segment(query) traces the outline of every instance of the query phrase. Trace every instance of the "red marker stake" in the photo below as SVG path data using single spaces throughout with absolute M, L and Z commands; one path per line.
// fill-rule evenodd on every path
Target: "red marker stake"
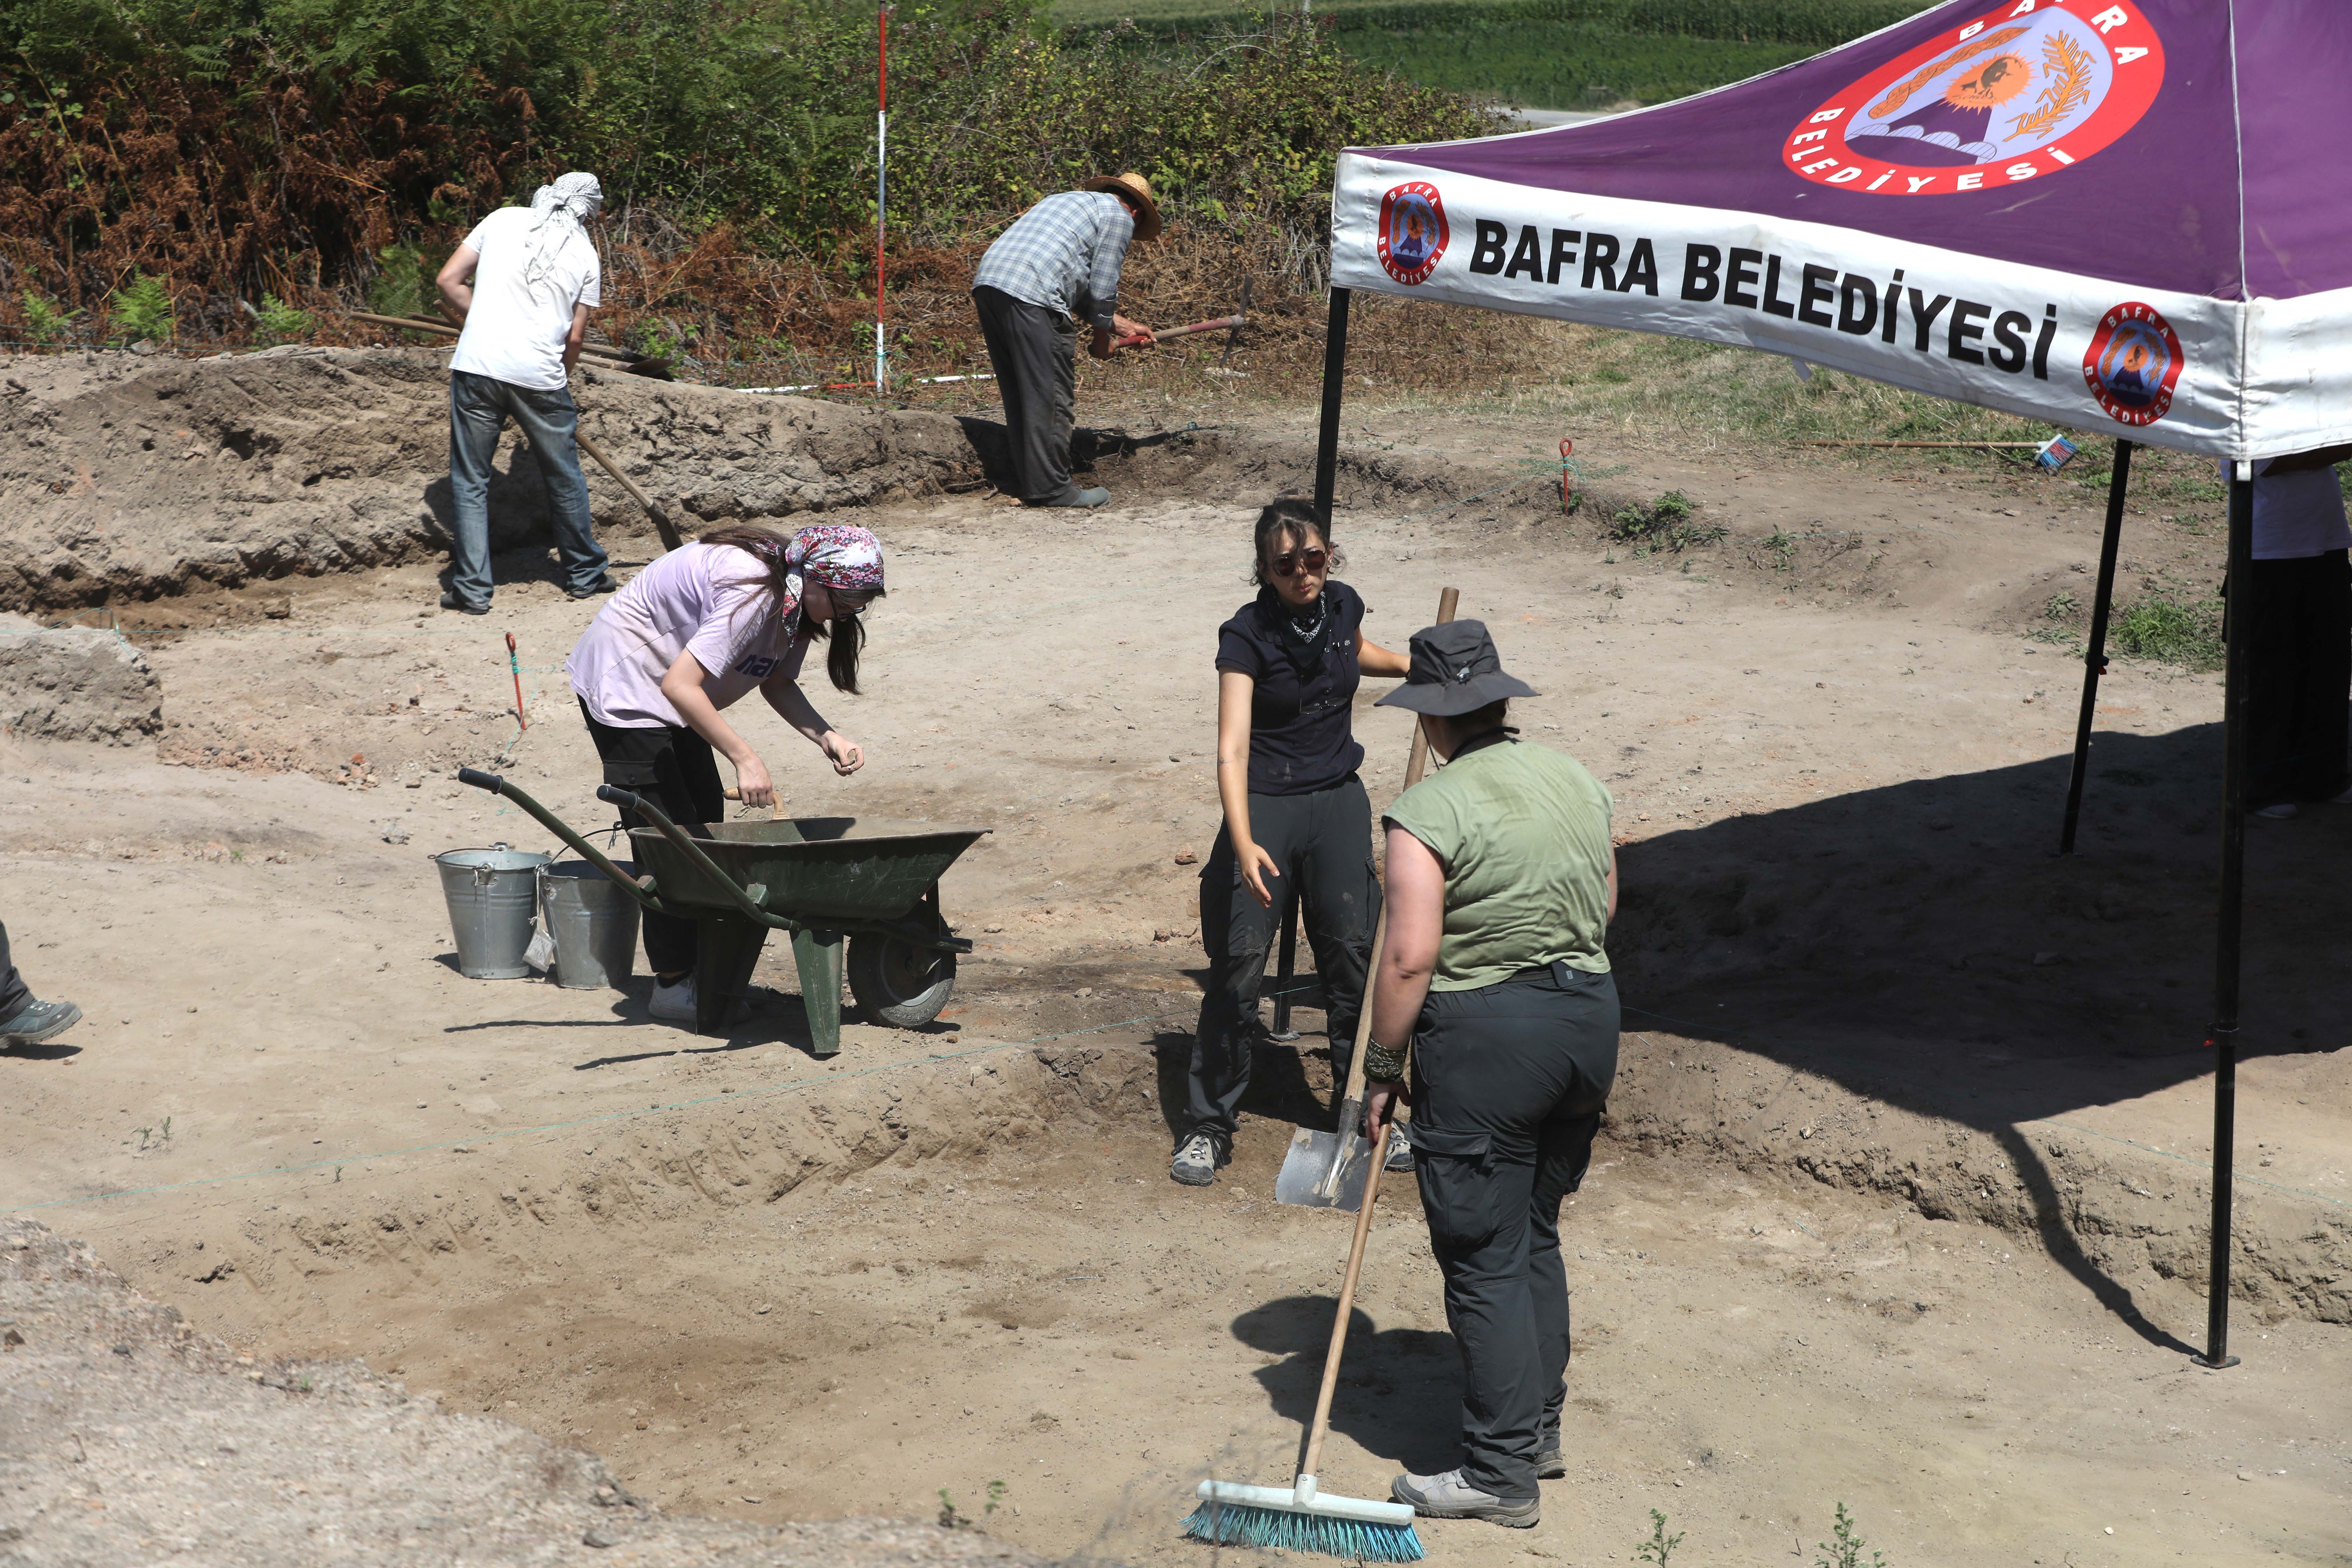
M 513 676 L 517 701 L 516 709 L 520 730 L 528 730 L 528 721 L 524 710 L 516 639 L 514 634 L 508 632 L 505 638 L 509 656 L 510 670 Z

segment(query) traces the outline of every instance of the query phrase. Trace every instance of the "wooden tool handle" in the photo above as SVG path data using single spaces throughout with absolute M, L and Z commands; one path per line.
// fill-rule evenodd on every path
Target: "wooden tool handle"
M 601 466 L 646 510 L 655 522 L 666 550 L 673 551 L 681 548 L 684 541 L 665 510 L 626 476 L 584 432 L 575 427 L 575 441 L 578 447 Z
M 1378 1130 L 1370 1150 L 1371 1162 L 1356 1222 L 1316 1407 L 1298 1473 L 1315 1475 L 1328 1428 L 1338 1373 L 1351 1316 L 1352 1300 L 1359 1279 L 1391 1127 L 1385 1121 Z
M 1360 1110 L 1365 1085 L 1364 1062 L 1371 1027 L 1373 992 L 1384 950 L 1387 913 L 1385 898 L 1378 921 L 1357 1026 L 1355 1049 L 1342 1105 L 1340 1124 L 1337 1130 L 1343 1149 L 1354 1117 Z M 1409 790 L 1421 780 L 1427 759 L 1427 740 L 1416 718 L 1413 727 L 1405 786 Z M 1443 588 L 1436 624 L 1444 624 L 1454 620 L 1458 603 L 1458 588 Z
M 360 311 L 345 312 L 346 319 L 397 329 L 452 337 L 459 336 L 463 329 L 453 324 L 427 318 L 399 317 Z M 615 346 L 597 343 L 583 343 L 580 353 L 587 355 L 625 363 L 652 362 L 653 357 Z
M 1115 338 L 1115 347 L 1132 347 L 1145 344 L 1147 341 L 1157 342 L 1214 331 L 1234 329 L 1246 324 L 1246 316 L 1237 314 L 1179 326 L 1157 330 L 1149 341 L 1141 333 Z

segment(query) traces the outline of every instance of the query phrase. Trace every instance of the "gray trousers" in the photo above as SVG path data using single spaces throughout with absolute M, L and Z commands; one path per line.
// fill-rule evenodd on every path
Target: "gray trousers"
M 36 1000 L 11 961 L 8 942 L 5 924 L 0 924 L 0 1022 L 13 1017 Z
M 1613 978 L 1554 964 L 1476 990 L 1430 993 L 1414 1035 L 1412 1139 L 1433 1254 L 1442 1269 L 1447 1318 L 1462 1356 L 1465 1385 L 1462 1428 L 1465 1479 L 1507 1502 L 1538 1498 L 1535 1461 L 1542 1448 L 1559 1444 L 1570 1342 L 1570 1303 L 1557 1227 L 1561 1199 L 1580 1185 L 1616 1068 L 1620 1011 Z
M 450 587 L 455 597 L 470 605 L 488 605 L 494 592 L 488 541 L 488 491 L 499 437 L 506 419 L 512 418 L 526 436 L 542 479 L 567 592 L 589 593 L 605 574 L 609 557 L 594 539 L 589 500 L 576 449 L 576 410 L 568 388 L 530 389 L 464 371 L 452 371 L 449 393 L 453 535 Z
M 1073 489 L 1069 469 L 1075 411 L 1076 329 L 1066 315 L 1024 301 L 986 285 L 971 291 L 1005 413 L 1016 492 L 1025 503 L 1043 504 L 1066 500 Z
M 1360 776 L 1351 774 L 1334 787 L 1300 795 L 1248 795 L 1252 834 L 1276 862 L 1281 875 L 1267 881 L 1274 906 L 1261 907 L 1242 879 L 1229 829 L 1222 828 L 1200 879 L 1201 931 L 1210 969 L 1192 1047 L 1180 1142 L 1195 1131 L 1207 1131 L 1219 1141 L 1221 1156 L 1229 1152 L 1258 1041 L 1265 1037 L 1258 1011 L 1268 954 L 1276 938 L 1286 897 L 1297 897 L 1324 998 L 1336 1099 L 1349 1072 L 1381 894 L 1370 857 L 1370 805 Z

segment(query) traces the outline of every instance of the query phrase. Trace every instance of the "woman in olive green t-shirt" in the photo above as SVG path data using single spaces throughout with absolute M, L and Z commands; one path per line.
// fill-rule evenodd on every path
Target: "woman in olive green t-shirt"
M 1444 769 L 1405 794 L 1388 813 L 1387 936 L 1374 978 L 1365 1129 L 1370 1137 L 1402 1095 L 1404 1049 L 1412 1045 L 1413 1135 L 1420 1190 L 1465 1373 L 1462 1467 L 1436 1476 L 1400 1475 L 1391 1494 L 1429 1517 L 1481 1519 L 1525 1529 L 1539 1520 L 1538 1479 L 1563 1476 L 1560 1426 L 1570 1342 L 1569 1300 L 1557 1230 L 1560 1200 L 1581 1183 L 1615 1069 L 1620 1011 L 1603 942 L 1617 894 L 1609 794 L 1575 759 L 1518 740 L 1506 722 L 1508 698 L 1535 693 L 1504 671 L 1484 624 L 1459 620 L 1414 636 L 1407 684 L 1381 701 L 1415 710 Z

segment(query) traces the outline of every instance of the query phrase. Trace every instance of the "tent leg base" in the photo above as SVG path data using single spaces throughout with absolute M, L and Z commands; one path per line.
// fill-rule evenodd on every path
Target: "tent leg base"
M 2241 1365 L 2241 1358 L 2235 1355 L 2225 1355 L 2217 1360 L 2210 1360 L 2201 1353 L 2191 1355 L 2190 1360 L 2193 1365 L 2210 1370 L 2225 1370 Z

